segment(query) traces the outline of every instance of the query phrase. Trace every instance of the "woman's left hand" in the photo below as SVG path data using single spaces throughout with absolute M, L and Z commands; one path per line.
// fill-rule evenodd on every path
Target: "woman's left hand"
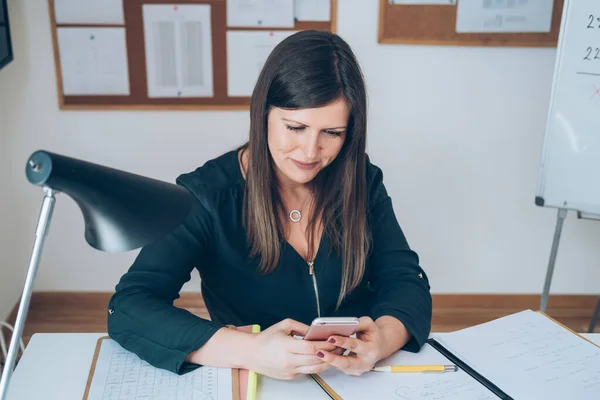
M 334 335 L 329 338 L 329 342 L 334 344 L 340 348 L 348 350 L 352 352 L 345 356 L 326 351 L 319 351 L 316 355 L 321 358 L 327 363 L 348 375 L 354 375 L 358 376 L 371 370 L 377 361 L 378 362 L 384 346 L 384 338 L 380 329 L 370 317 L 361 317 L 356 332 L 356 338 L 338 336 Z

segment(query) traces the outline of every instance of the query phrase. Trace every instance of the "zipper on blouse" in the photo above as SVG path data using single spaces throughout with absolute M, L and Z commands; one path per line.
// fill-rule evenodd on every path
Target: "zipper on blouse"
M 314 273 L 314 261 L 310 261 L 309 263 L 308 261 L 309 271 L 309 275 L 311 275 L 312 276 L 314 292 L 315 294 L 317 308 L 318 316 L 319 317 L 321 316 L 320 309 L 320 304 L 318 291 L 318 287 L 317 283 L 316 276 Z

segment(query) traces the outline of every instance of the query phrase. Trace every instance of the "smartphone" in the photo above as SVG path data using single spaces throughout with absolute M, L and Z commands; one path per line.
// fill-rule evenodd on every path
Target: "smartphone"
M 315 318 L 312 322 L 303 340 L 320 341 L 327 340 L 331 335 L 335 335 L 347 337 L 351 336 L 354 332 L 359 323 L 359 319 L 355 317 L 326 317 L 322 318 Z

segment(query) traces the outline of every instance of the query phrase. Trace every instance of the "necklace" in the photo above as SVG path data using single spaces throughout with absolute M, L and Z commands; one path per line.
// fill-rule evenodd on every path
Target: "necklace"
M 302 215 L 300 211 L 296 209 L 292 210 L 291 210 L 289 214 L 289 217 L 292 222 L 296 222 L 296 223 L 300 221 L 302 217 Z
M 292 209 L 289 213 L 289 217 L 292 222 L 297 223 L 302 219 L 302 214 L 300 210 L 301 209 Z M 310 193 L 309 193 L 304 200 L 300 206 L 300 208 L 303 208 L 305 204 L 310 197 Z

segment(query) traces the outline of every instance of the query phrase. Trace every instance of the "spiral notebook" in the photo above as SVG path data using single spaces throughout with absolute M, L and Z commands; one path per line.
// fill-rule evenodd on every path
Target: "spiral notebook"
M 420 352 L 415 354 L 399 352 L 378 365 L 428 363 L 453 363 L 459 366 L 459 371 L 440 374 L 421 374 L 368 372 L 359 377 L 346 376 L 333 369 L 312 377 L 334 400 L 348 400 L 370 398 L 416 400 L 428 399 L 461 400 L 529 399 L 560 400 L 587 400 L 600 397 L 600 347 L 579 335 L 543 313 L 526 310 L 487 323 L 430 338 Z

